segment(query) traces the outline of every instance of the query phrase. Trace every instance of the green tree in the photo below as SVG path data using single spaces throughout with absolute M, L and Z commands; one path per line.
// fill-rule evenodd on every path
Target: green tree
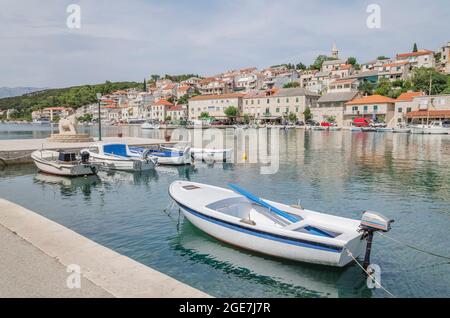
M 350 57 L 348 58 L 346 63 L 349 64 L 353 65 L 354 67 L 357 63 L 357 61 L 355 57 Z
M 360 83 L 360 84 L 358 88 L 359 92 L 363 95 L 373 95 L 374 87 L 374 86 L 371 82 L 367 81 Z
M 336 121 L 336 117 L 334 116 L 328 116 L 326 119 L 327 122 L 330 123 L 334 123 Z
M 381 60 L 380 61 L 384 60 L 388 60 L 390 58 L 388 57 L 387 57 L 383 55 L 382 56 L 378 56 L 377 60 Z
M 391 91 L 392 91 L 392 84 L 388 79 L 384 78 L 383 78 L 378 81 L 378 84 L 373 94 L 385 96 L 389 96 Z
M 305 70 L 307 69 L 306 65 L 300 62 L 300 63 L 297 64 L 296 67 L 297 70 Z
M 209 113 L 207 112 L 201 112 L 200 117 L 200 119 L 209 119 L 210 117 Z
M 186 94 L 184 95 L 178 99 L 177 104 L 180 104 L 184 105 L 188 104 L 189 99 L 189 95 Z
M 224 114 L 228 117 L 234 117 L 238 116 L 238 110 L 237 108 L 233 106 L 231 106 L 227 107 L 224 111 Z
M 146 80 L 144 77 L 143 87 L 143 91 L 146 92 L 147 90 L 147 85 Z
M 414 43 L 413 48 L 413 52 L 415 52 L 413 53 L 418 52 L 418 48 L 417 43 Z
M 310 67 L 312 69 L 320 70 L 321 69 L 324 62 L 327 61 L 335 60 L 337 59 L 332 57 L 328 57 L 325 55 L 319 55 L 314 62 Z
M 249 124 L 250 122 L 250 118 L 248 114 L 244 114 L 244 122 L 245 124 Z
M 165 117 L 165 121 L 171 121 L 171 117 L 172 116 L 168 115 Z
M 284 85 L 283 84 L 283 88 L 295 88 L 300 86 L 300 83 L 298 82 L 290 82 L 288 83 Z
M 305 120 L 305 121 L 311 119 L 312 117 L 311 111 L 309 107 L 306 107 L 305 111 L 303 113 Z
M 291 123 L 295 123 L 297 120 L 297 115 L 295 113 L 291 112 L 288 117 L 288 118 Z
M 433 68 L 428 68 L 420 67 L 422 68 L 417 68 L 413 70 L 412 81 L 413 87 L 416 91 L 420 91 L 424 92 L 429 95 L 440 94 L 448 88 L 448 80 L 447 76 L 438 72 Z M 431 89 L 431 93 L 430 90 L 430 78 L 432 83 Z

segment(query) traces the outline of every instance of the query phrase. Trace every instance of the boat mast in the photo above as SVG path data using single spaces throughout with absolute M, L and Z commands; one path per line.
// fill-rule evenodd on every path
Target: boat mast
M 430 71 L 430 77 L 429 92 L 429 96 L 431 96 L 432 86 L 432 74 Z M 427 127 L 429 124 L 429 116 L 430 118 L 429 109 L 429 103 L 427 103 Z M 431 99 L 430 97 L 430 101 L 431 103 Z

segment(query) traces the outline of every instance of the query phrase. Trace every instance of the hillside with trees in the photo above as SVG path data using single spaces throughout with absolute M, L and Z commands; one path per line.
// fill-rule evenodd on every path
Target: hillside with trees
M 136 82 L 114 82 L 106 81 L 105 83 L 101 84 L 77 86 L 73 87 L 54 89 L 49 89 L 37 92 L 26 94 L 21 96 L 5 98 L 0 99 L 0 110 L 9 109 L 16 109 L 18 113 L 13 117 L 27 119 L 31 118 L 31 111 L 38 110 L 47 107 L 53 107 L 60 106 L 76 108 L 93 103 L 97 101 L 96 95 L 97 93 L 108 94 L 114 91 L 119 90 L 132 88 L 143 89 L 144 84 Z

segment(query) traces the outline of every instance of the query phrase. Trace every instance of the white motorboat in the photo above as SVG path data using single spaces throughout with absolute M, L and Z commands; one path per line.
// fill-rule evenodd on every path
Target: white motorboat
M 442 122 L 440 121 L 433 121 L 428 125 L 420 125 L 416 126 L 413 130 L 413 133 L 418 134 L 437 134 L 435 135 L 449 134 L 450 132 L 450 128 L 444 126 Z
M 154 130 L 160 129 L 160 124 L 148 122 L 146 122 L 141 125 L 141 129 L 156 129 Z
M 232 149 L 226 149 L 204 148 L 189 148 L 190 153 L 192 158 L 195 160 L 210 162 L 220 161 L 224 162 L 229 161 L 232 157 Z M 174 152 L 182 150 L 179 149 L 165 146 L 161 145 L 160 148 L 166 150 Z
M 127 144 L 116 144 L 110 143 L 112 144 L 95 144 L 86 149 L 82 150 L 89 153 L 92 162 L 99 163 L 102 168 L 110 170 L 137 171 L 149 170 L 154 169 L 159 160 L 155 157 L 151 156 L 147 151 L 139 154 L 131 152 Z
M 172 149 L 174 150 L 161 149 L 161 147 L 158 149 L 139 147 L 130 147 L 129 149 L 131 153 L 139 155 L 146 153 L 158 159 L 158 164 L 165 165 L 185 165 L 192 164 L 192 158 L 190 152 L 190 147 L 186 147 L 186 148 L 182 150 Z
M 92 175 L 97 173 L 99 169 L 99 165 L 95 163 L 91 162 L 88 152 L 81 151 L 81 157 L 76 156 L 75 152 L 67 152 L 47 150 L 36 150 L 30 155 L 39 170 L 46 173 L 55 175 L 72 177 L 81 176 Z
M 370 259 L 370 248 L 366 249 L 367 245 L 371 246 L 374 231 L 389 231 L 391 221 L 377 213 L 365 211 L 361 221 L 310 211 L 298 206 L 290 206 L 259 198 L 234 185 L 229 185 L 234 191 L 209 185 L 185 181 L 174 181 L 169 188 L 169 195 L 180 207 L 186 218 L 195 226 L 217 239 L 242 248 L 277 257 L 298 261 L 341 267 L 345 266 L 353 260 L 349 253 L 355 258 L 365 255 L 364 263 L 366 267 Z

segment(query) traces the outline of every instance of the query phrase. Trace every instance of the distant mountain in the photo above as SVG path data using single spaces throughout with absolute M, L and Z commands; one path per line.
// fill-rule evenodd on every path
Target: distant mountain
M 20 96 L 24 94 L 30 93 L 43 90 L 47 88 L 24 87 L 0 87 L 0 98 L 13 97 Z

